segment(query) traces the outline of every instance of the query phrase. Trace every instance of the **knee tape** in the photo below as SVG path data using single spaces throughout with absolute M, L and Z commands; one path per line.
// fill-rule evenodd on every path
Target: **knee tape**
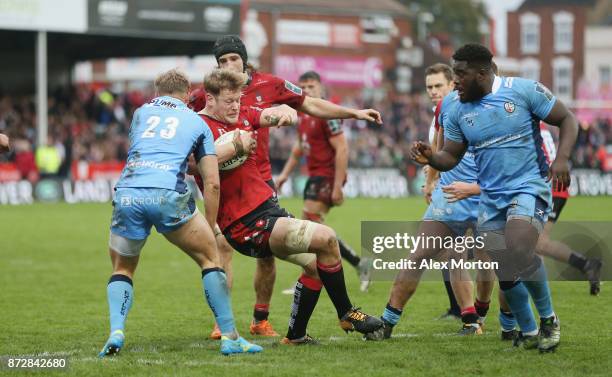
M 307 253 L 317 224 L 311 221 L 294 219 L 289 219 L 289 223 L 285 240 L 285 245 L 290 251 L 300 253 Z

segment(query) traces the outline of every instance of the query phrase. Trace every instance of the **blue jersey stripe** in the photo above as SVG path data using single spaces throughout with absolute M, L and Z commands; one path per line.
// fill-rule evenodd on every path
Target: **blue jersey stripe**
M 545 177 L 548 175 L 548 171 L 549 167 L 547 161 L 544 151 L 542 147 L 543 143 L 542 137 L 540 131 L 540 119 L 534 116 L 532 119 L 532 133 L 536 155 L 539 172 L 541 177 Z

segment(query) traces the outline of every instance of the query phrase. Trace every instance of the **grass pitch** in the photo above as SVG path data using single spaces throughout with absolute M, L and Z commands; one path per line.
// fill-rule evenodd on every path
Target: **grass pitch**
M 357 334 L 345 335 L 338 326 L 333 306 L 324 292 L 310 322 L 309 333 L 323 342 L 321 347 L 284 347 L 277 344 L 277 339 L 257 339 L 265 348 L 264 354 L 223 357 L 218 353 L 218 342 L 206 339 L 213 325 L 213 318 L 203 298 L 199 269 L 189 258 L 155 233 L 150 237 L 144 249 L 134 281 L 135 300 L 127 322 L 125 347 L 117 357 L 99 360 L 97 354 L 108 334 L 106 283 L 111 272 L 107 249 L 111 204 L 37 204 L 29 206 L 0 208 L 0 265 L 1 297 L 0 355 L 43 355 L 69 357 L 69 369 L 61 371 L 0 371 L 17 375 L 121 376 L 126 375 L 161 376 L 254 375 L 269 376 L 404 376 L 408 375 L 449 376 L 495 375 L 504 376 L 559 376 L 564 375 L 609 376 L 612 370 L 612 313 L 611 286 L 603 285 L 600 297 L 589 297 L 587 282 L 552 282 L 554 306 L 562 322 L 562 343 L 556 353 L 543 355 L 514 348 L 499 340 L 498 309 L 495 292 L 484 336 L 465 338 L 453 336 L 461 324 L 434 320 L 449 305 L 441 282 L 423 282 L 408 305 L 391 341 L 373 343 L 363 342 Z M 358 249 L 360 220 L 418 220 L 426 207 L 421 197 L 398 200 L 353 199 L 333 210 L 327 220 L 341 237 Z M 253 339 L 248 333 L 254 299 L 252 284 L 254 261 L 237 253 L 234 258 L 235 279 L 232 299 L 238 330 L 249 339 Z M 278 260 L 278 271 L 270 318 L 278 333 L 285 333 L 292 297 L 281 294 L 281 290 L 292 285 L 300 272 L 293 266 Z M 608 198 L 571 198 L 563 211 L 562 220 L 612 221 L 612 200 Z M 369 313 L 379 315 L 387 301 L 390 282 L 375 282 L 368 293 L 359 293 L 357 276 L 348 265 L 345 272 L 352 301 Z M 282 205 L 297 215 L 301 213 L 301 200 L 283 198 Z

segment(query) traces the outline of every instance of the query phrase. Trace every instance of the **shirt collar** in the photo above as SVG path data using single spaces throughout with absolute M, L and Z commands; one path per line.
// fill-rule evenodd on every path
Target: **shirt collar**
M 493 82 L 491 94 L 496 94 L 496 92 L 500 89 L 502 80 L 500 79 L 502 78 L 496 75 Z
M 151 103 L 161 104 L 163 102 L 167 102 L 171 103 L 177 107 L 186 107 L 186 104 L 182 101 L 174 97 L 168 96 L 161 96 L 155 98 L 151 100 Z

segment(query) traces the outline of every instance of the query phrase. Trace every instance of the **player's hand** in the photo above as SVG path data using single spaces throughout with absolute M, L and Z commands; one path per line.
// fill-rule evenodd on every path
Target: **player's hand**
M 283 126 L 292 126 L 297 124 L 298 118 L 296 110 L 287 105 L 281 105 L 277 107 L 266 109 L 265 120 L 272 126 L 282 127 Z
M 455 181 L 450 184 L 442 187 L 442 191 L 445 193 L 445 197 L 448 203 L 452 203 L 475 195 L 473 188 L 473 184 L 468 183 L 464 182 Z
M 432 194 L 434 190 L 436 183 L 436 182 L 427 183 L 427 182 L 423 185 L 422 190 L 425 200 L 427 204 L 430 204 L 432 199 Z M 424 166 L 428 168 L 428 165 Z
M 433 154 L 431 147 L 427 144 L 419 141 L 413 143 L 410 152 L 410 158 L 414 161 L 420 164 L 424 165 L 428 164 Z
M 343 202 L 344 201 L 343 192 L 341 187 L 338 188 L 334 187 L 331 197 L 332 204 L 335 206 L 340 206 Z
M 355 116 L 356 119 L 364 120 L 375 123 L 381 125 L 382 125 L 382 119 L 381 114 L 377 110 L 371 109 L 364 109 L 360 110 L 357 110 Z
M 234 134 L 232 142 L 235 148 L 236 152 L 236 156 L 241 156 L 253 153 L 257 145 L 256 140 L 253 135 L 253 132 L 242 132 L 241 133 L 239 129 L 235 129 Z
M 285 182 L 288 180 L 288 176 L 282 174 L 278 176 L 275 183 L 278 192 L 279 191 L 280 191 Z
M 8 136 L 4 135 L 5 134 L 0 134 L 0 153 L 6 152 L 10 151 L 10 145 Z
M 559 191 L 563 191 L 569 187 L 571 182 L 571 177 L 569 171 L 569 162 L 567 159 L 557 157 L 551 165 L 549 169 L 547 181 L 552 180 L 552 184 L 555 189 Z

